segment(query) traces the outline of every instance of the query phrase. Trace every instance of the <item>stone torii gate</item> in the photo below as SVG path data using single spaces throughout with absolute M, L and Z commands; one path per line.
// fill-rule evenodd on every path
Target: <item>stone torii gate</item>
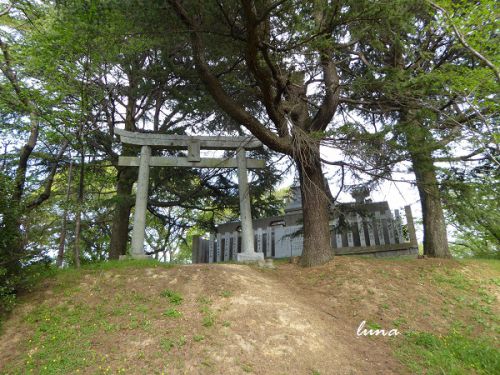
M 115 134 L 119 135 L 122 143 L 141 146 L 141 152 L 140 157 L 119 156 L 118 166 L 139 167 L 131 248 L 131 258 L 145 258 L 144 245 L 149 178 L 149 167 L 177 167 L 200 168 L 238 168 L 238 175 L 240 210 L 242 234 L 242 253 L 238 253 L 236 258 L 239 262 L 263 260 L 263 254 L 255 252 L 254 243 L 247 169 L 260 169 L 265 167 L 265 160 L 246 159 L 246 150 L 262 147 L 262 143 L 253 137 L 196 136 L 159 134 L 131 132 L 115 128 Z M 188 157 L 159 157 L 151 156 L 151 146 L 166 149 L 188 149 Z M 212 158 L 201 158 L 200 149 L 213 150 L 238 150 L 236 159 Z

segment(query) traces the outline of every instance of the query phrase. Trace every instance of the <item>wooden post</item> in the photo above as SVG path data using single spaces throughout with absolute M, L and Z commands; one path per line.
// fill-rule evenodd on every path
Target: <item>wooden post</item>
M 405 213 L 407 221 L 407 228 L 410 240 L 410 243 L 416 247 L 418 247 L 418 243 L 413 219 L 411 208 L 410 206 L 405 206 Z
M 141 258 L 145 257 L 144 248 L 145 229 L 146 221 L 146 214 L 148 194 L 149 172 L 149 163 L 151 155 L 151 148 L 148 146 L 142 146 L 141 151 L 140 162 L 138 176 L 135 209 L 131 251 L 132 258 Z
M 237 255 L 237 261 L 254 261 L 263 260 L 264 258 L 262 253 L 256 253 L 254 249 L 254 233 L 252 220 L 248 179 L 246 160 L 245 149 L 239 149 L 237 153 L 238 173 L 240 207 L 242 246 L 242 252 Z

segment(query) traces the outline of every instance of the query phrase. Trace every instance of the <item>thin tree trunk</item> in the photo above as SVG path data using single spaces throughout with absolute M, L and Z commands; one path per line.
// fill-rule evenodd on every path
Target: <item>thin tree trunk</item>
M 80 165 L 79 184 L 78 191 L 77 210 L 75 224 L 75 233 L 74 256 L 74 260 L 76 268 L 80 268 L 81 242 L 81 231 L 82 213 L 82 209 L 84 198 L 84 185 L 85 163 L 85 157 L 83 147 L 82 148 L 80 159 Z
M 70 196 L 71 189 L 72 173 L 72 161 L 70 161 L 68 173 L 68 180 L 66 194 L 66 204 L 64 210 L 63 216 L 63 220 L 61 230 L 60 240 L 56 265 L 58 268 L 62 267 L 64 257 L 65 247 L 65 243 L 67 231 L 67 225 L 68 207 Z
M 307 161 L 296 161 L 299 173 L 302 201 L 304 237 L 303 251 L 301 259 L 301 265 L 307 267 L 319 265 L 326 263 L 335 256 L 331 247 L 329 221 L 329 209 L 330 203 L 326 190 L 324 177 L 319 156 L 319 149 L 310 150 L 311 158 Z

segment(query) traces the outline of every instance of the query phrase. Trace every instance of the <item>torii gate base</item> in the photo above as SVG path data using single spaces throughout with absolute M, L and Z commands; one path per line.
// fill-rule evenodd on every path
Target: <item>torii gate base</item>
M 200 168 L 238 168 L 238 174 L 240 210 L 242 233 L 242 252 L 237 254 L 236 258 L 237 262 L 256 262 L 265 260 L 263 253 L 257 253 L 254 249 L 253 226 L 252 222 L 247 168 L 265 168 L 264 160 L 254 160 L 246 158 L 245 149 L 251 149 L 263 146 L 259 141 L 249 137 L 192 137 L 188 136 L 130 132 L 116 129 L 115 133 L 119 135 L 122 142 L 142 146 L 140 158 L 132 157 L 119 157 L 119 166 L 139 167 L 137 186 L 134 220 L 132 236 L 131 253 L 130 257 L 134 259 L 144 259 L 150 257 L 144 253 L 144 245 L 149 178 L 149 166 L 170 166 Z M 213 149 L 237 149 L 237 159 L 201 159 L 200 154 L 200 148 Z M 151 157 L 151 146 L 158 146 L 164 148 L 188 148 L 188 156 L 172 158 L 162 157 Z

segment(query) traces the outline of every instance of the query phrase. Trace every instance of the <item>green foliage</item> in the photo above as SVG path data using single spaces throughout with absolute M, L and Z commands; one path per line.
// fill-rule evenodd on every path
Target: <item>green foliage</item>
M 497 182 L 500 175 L 499 168 L 484 162 L 482 164 L 468 169 L 464 167 L 460 168 L 455 168 L 443 174 L 442 192 L 449 219 L 455 230 L 455 240 L 450 248 L 456 256 L 463 257 L 495 258 L 500 260 L 500 206 L 498 200 L 500 189 Z
M 15 290 L 21 279 L 21 269 L 18 255 L 14 250 L 18 248 L 19 238 L 19 230 L 16 224 L 16 217 L 17 207 L 13 207 L 11 197 L 11 187 L 7 178 L 4 174 L 0 174 L 0 314 L 11 309 L 15 300 Z

